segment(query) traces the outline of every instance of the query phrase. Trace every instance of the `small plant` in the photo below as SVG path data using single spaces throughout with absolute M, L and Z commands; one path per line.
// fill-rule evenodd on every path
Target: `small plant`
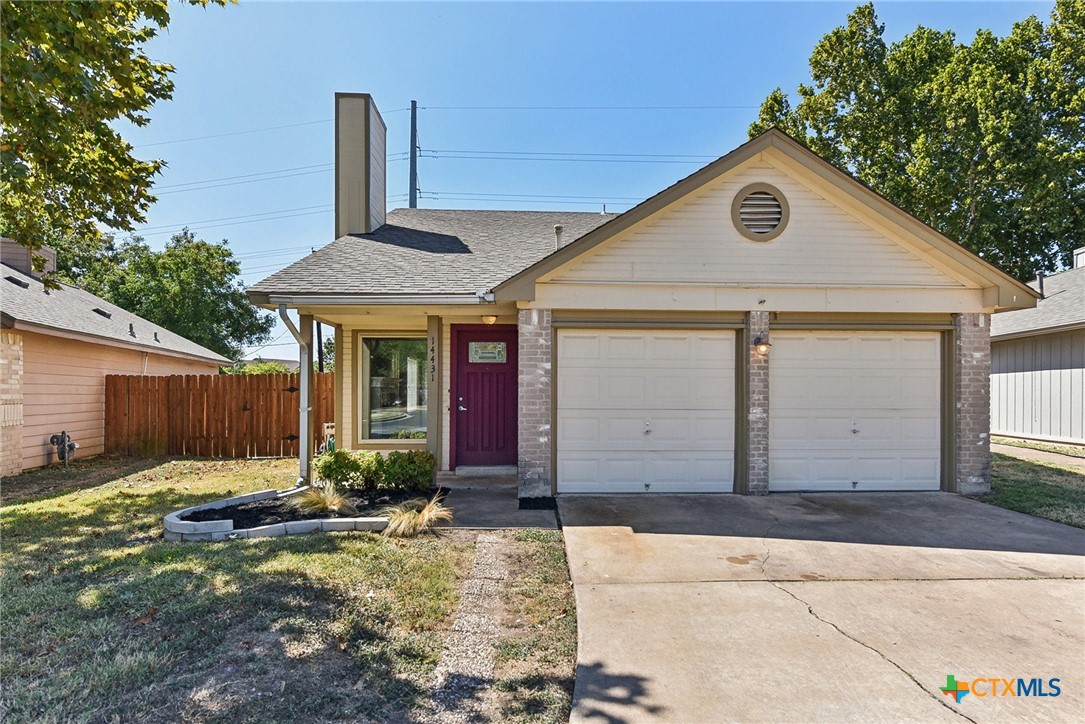
M 335 486 L 352 486 L 362 476 L 363 468 L 361 462 L 349 451 L 340 449 L 318 455 L 313 461 L 313 469 L 319 479 Z
M 421 498 L 416 498 L 397 505 L 382 509 L 381 515 L 389 518 L 388 526 L 384 529 L 384 535 L 392 537 L 413 537 L 423 532 L 430 530 L 438 523 L 453 521 L 453 511 L 441 502 L 441 495 L 428 500 Z
M 349 501 L 334 485 L 326 483 L 322 485 L 315 485 L 290 499 L 290 505 L 296 510 L 305 514 L 316 514 L 331 513 L 349 515 L 354 515 L 357 511 Z
M 425 491 L 432 487 L 436 461 L 432 453 L 427 450 L 413 450 L 409 451 L 392 451 L 383 465 L 383 487 L 390 489 L 412 490 Z
M 359 467 L 359 475 L 353 486 L 363 490 L 373 490 L 381 486 L 383 479 L 384 457 L 378 451 L 356 451 L 352 454 Z

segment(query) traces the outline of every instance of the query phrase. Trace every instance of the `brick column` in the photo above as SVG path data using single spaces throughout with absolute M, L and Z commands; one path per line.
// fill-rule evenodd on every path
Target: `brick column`
M 769 332 L 769 312 L 752 311 L 747 314 L 747 324 L 749 345 L 746 351 L 749 360 L 746 392 L 747 446 L 747 494 L 767 494 L 769 487 L 769 362 L 771 354 L 762 356 L 755 351 L 752 342 L 756 338 Z
M 21 334 L 13 331 L 2 331 L 0 335 L 0 478 L 16 474 L 22 471 L 22 458 L 23 394 L 22 390 L 23 372 L 23 342 Z
M 518 498 L 552 497 L 552 428 L 552 337 L 551 310 L 525 309 L 518 312 Z
M 962 494 L 976 494 L 990 491 L 990 368 L 991 364 L 989 315 L 982 313 L 955 314 L 954 321 L 956 342 L 955 349 L 955 477 L 956 491 Z

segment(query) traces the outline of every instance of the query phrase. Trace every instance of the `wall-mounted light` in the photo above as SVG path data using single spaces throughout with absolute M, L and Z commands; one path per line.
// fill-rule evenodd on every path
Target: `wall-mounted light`
M 772 346 L 767 337 L 757 336 L 753 342 L 753 346 L 756 352 L 761 356 L 766 356 L 769 352 Z
M 497 316 L 493 315 L 482 315 L 482 321 L 487 325 L 491 325 L 495 324 L 497 320 Z

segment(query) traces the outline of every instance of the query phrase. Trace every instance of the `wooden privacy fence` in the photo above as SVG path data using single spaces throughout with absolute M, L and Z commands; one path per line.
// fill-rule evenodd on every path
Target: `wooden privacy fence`
M 106 375 L 105 444 L 107 452 L 134 455 L 160 455 L 165 454 L 233 458 L 258 457 L 289 457 L 298 455 L 300 382 L 298 374 L 267 374 L 263 375 L 188 375 L 156 376 Z M 334 421 L 334 373 L 315 373 L 312 395 L 314 448 L 321 441 L 322 423 Z

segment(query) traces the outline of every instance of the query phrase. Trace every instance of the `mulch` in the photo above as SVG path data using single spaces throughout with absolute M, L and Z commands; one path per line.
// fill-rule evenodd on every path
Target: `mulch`
M 195 511 L 181 518 L 181 520 L 198 522 L 217 520 L 232 520 L 236 530 L 296 521 L 345 517 L 374 517 L 384 507 L 401 503 L 418 498 L 430 499 L 439 494 L 445 499 L 451 491 L 447 488 L 435 487 L 427 491 L 380 490 L 367 492 L 357 491 L 348 491 L 344 494 L 356 509 L 355 513 L 347 514 L 330 512 L 318 513 L 307 513 L 297 510 L 288 504 L 286 499 L 276 498 L 220 508 Z

